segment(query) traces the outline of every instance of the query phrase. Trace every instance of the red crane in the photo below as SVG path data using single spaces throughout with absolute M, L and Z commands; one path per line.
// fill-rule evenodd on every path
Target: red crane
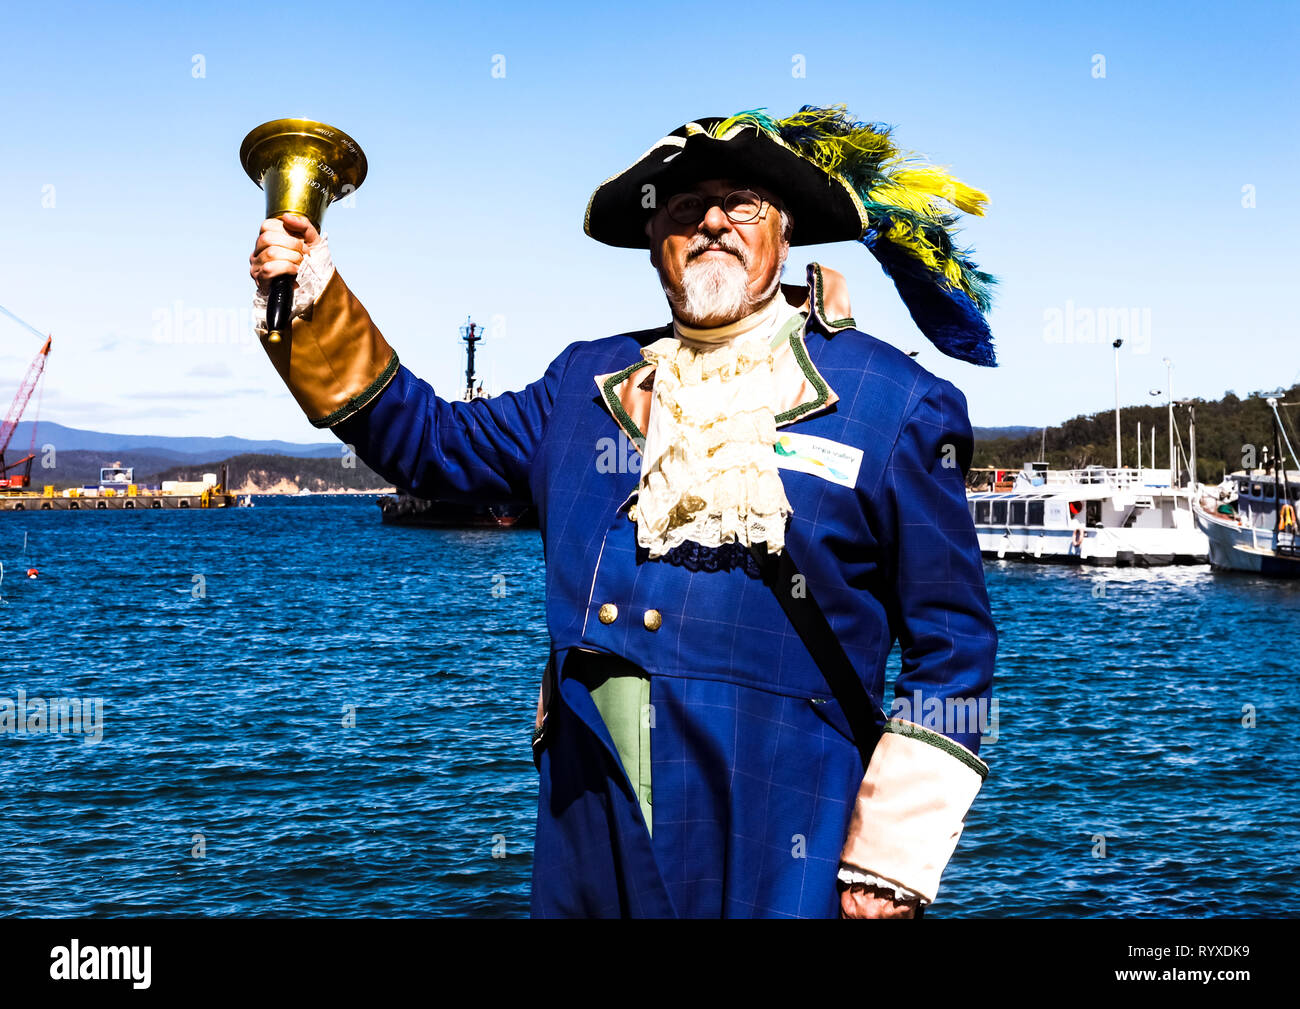
M 0 489 L 16 489 L 30 486 L 31 463 L 34 458 L 35 432 L 34 427 L 32 446 L 27 455 L 11 463 L 5 463 L 4 455 L 33 392 L 41 378 L 52 343 L 52 336 L 46 336 L 44 344 L 31 364 L 0 428 Z M 10 476 L 6 474 L 25 463 L 24 471 Z M 16 318 L 6 310 L 5 315 Z

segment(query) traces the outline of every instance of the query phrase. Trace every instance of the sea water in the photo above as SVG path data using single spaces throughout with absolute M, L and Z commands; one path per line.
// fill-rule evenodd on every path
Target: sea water
M 0 513 L 2 702 L 23 695 L 29 723 L 35 699 L 46 701 L 47 717 L 0 734 L 0 846 L 5 853 L 4 915 L 526 916 L 538 784 L 529 744 L 547 643 L 540 536 L 536 531 L 456 531 L 384 527 L 373 497 L 263 498 L 251 510 Z M 973 806 L 932 916 L 1293 915 L 1300 911 L 1300 585 L 1212 572 L 1208 567 L 1108 570 L 987 561 L 986 577 L 1000 637 L 993 715 L 981 753 L 992 770 Z M 88 713 L 79 730 L 48 720 L 55 699 L 100 702 L 98 740 Z

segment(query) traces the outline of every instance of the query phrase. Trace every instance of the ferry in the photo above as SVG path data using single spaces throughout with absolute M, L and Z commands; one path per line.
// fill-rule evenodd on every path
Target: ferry
M 967 502 L 984 557 L 1035 562 L 1127 567 L 1205 564 L 1209 558 L 1209 541 L 1194 523 L 1188 491 L 1171 485 L 1168 470 L 1094 467 L 1053 471 L 1045 461 L 1031 461 L 1010 479 L 997 479 L 1008 471 L 997 471 L 988 489 L 968 489 Z

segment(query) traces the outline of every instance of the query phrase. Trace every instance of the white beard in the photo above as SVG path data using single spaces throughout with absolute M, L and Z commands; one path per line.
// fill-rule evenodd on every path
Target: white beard
M 767 305 L 780 288 L 781 272 L 776 273 L 767 289 L 754 298 L 748 294 L 748 262 L 738 258 L 709 257 L 690 261 L 683 270 L 680 294 L 675 294 L 664 284 L 665 294 L 681 319 L 686 325 L 701 326 L 705 319 L 724 319 L 723 325 L 736 321 Z M 782 249 L 781 264 L 783 268 L 789 247 Z
M 686 266 L 681 277 L 682 291 L 680 303 L 675 305 L 686 324 L 699 325 L 704 319 L 717 318 L 735 320 L 747 315 L 752 307 L 747 288 L 748 280 L 747 270 L 739 259 L 710 257 L 696 260 Z

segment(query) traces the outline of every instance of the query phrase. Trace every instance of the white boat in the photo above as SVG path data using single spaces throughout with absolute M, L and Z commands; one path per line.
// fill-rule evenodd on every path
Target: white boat
M 1137 567 L 1208 563 L 1209 541 L 1193 521 L 1188 490 L 1170 486 L 1168 470 L 1091 467 L 1073 470 L 1051 470 L 1046 462 L 1028 462 L 1015 477 L 1010 489 L 968 490 L 967 499 L 983 557 L 1104 566 Z
M 1300 470 L 1289 470 L 1280 487 L 1276 475 L 1254 471 L 1236 471 L 1224 481 L 1232 488 L 1203 487 L 1205 493 L 1194 505 L 1194 516 L 1198 526 L 1208 537 L 1211 563 L 1216 569 L 1246 571 L 1274 577 L 1300 578 L 1300 536 L 1296 536 L 1295 517 L 1300 510 Z M 1291 509 L 1289 513 L 1283 510 L 1288 501 Z
M 1194 519 L 1210 542 L 1210 563 L 1217 569 L 1251 572 L 1271 577 L 1300 578 L 1300 471 L 1286 468 L 1287 456 L 1282 453 L 1283 443 L 1294 461 L 1295 450 L 1279 422 L 1276 399 L 1268 398 L 1274 417 L 1274 464 L 1271 469 L 1241 470 L 1231 473 L 1219 487 L 1203 486 L 1194 503 Z

